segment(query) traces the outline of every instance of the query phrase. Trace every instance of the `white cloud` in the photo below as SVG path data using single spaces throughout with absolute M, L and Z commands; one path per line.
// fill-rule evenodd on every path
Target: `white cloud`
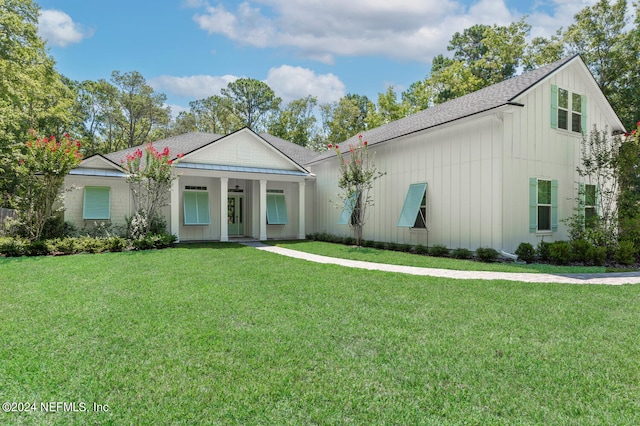
M 186 0 L 192 3 L 194 8 L 200 9 L 193 18 L 200 28 L 211 34 L 219 34 L 239 43 L 260 48 L 269 47 L 292 48 L 304 57 L 318 61 L 331 64 L 337 56 L 383 55 L 395 59 L 430 62 L 434 55 L 445 52 L 452 35 L 475 24 L 498 25 L 507 25 L 529 14 L 528 22 L 532 25 L 532 36 L 550 36 L 560 27 L 571 23 L 576 12 L 587 6 L 594 4 L 597 0 L 542 0 L 533 6 L 528 2 L 520 6 L 529 10 L 508 9 L 505 0 L 476 0 L 469 5 L 457 0 L 253 0 L 241 2 L 234 11 L 219 3 L 215 7 L 205 0 Z
M 219 94 L 221 89 L 226 87 L 230 82 L 235 81 L 238 77 L 230 75 L 218 76 L 201 75 L 177 77 L 164 75 L 150 80 L 149 83 L 154 89 L 168 92 L 174 95 L 186 97 L 191 97 L 195 99 L 203 99 L 216 94 Z
M 274 91 L 286 103 L 293 100 L 305 97 L 309 95 L 317 97 L 318 103 L 324 103 L 336 101 L 345 95 L 345 86 L 339 78 L 332 73 L 320 75 L 309 69 L 287 65 L 283 65 L 277 68 L 271 68 L 265 81 Z
M 170 109 L 171 113 L 171 116 L 174 120 L 181 112 L 189 112 L 190 108 L 175 104 L 166 104 L 163 106 L 171 108 Z
M 82 26 L 74 22 L 70 16 L 62 11 L 50 9 L 40 11 L 38 27 L 38 35 L 54 46 L 64 47 L 70 44 L 77 43 L 93 35 L 93 31 L 85 31 Z

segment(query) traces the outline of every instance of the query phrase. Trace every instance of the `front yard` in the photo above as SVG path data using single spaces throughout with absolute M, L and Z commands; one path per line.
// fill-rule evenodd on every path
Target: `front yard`
M 0 258 L 0 402 L 15 402 L 15 409 L 0 413 L 0 423 L 37 424 L 469 424 L 639 424 L 640 416 L 640 286 L 590 286 L 449 280 L 351 269 L 305 262 L 230 244 L 189 245 L 165 250 L 56 257 Z M 15 412 L 27 402 L 37 404 L 35 411 Z M 53 402 L 77 405 L 55 405 L 47 414 L 41 405 Z

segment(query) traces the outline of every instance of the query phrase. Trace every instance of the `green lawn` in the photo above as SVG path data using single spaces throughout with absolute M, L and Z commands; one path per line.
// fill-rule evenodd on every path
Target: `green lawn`
M 526 273 L 549 273 L 553 274 L 566 273 L 603 273 L 608 271 L 605 267 L 593 266 L 564 266 L 545 264 L 486 263 L 470 260 L 463 260 L 429 256 L 372 248 L 349 246 L 340 244 L 316 241 L 296 240 L 280 241 L 267 242 L 277 246 L 320 255 L 349 259 L 389 264 L 433 268 L 472 271 L 476 270 L 482 271 Z
M 636 425 L 640 421 L 640 286 L 593 286 L 450 280 L 352 269 L 306 262 L 231 244 L 180 247 L 168 250 L 54 257 L 0 259 L 0 401 L 86 403 L 87 412 L 56 412 L 0 413 L 0 424 L 371 424 L 515 424 Z M 92 412 L 93 403 L 109 405 L 109 412 Z

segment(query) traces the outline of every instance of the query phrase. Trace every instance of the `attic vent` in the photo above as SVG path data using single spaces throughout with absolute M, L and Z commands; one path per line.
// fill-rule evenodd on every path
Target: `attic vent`
M 280 189 L 267 189 L 266 193 L 276 193 L 283 194 L 284 192 L 284 190 Z
M 205 186 L 191 186 L 187 185 L 186 187 L 185 185 L 185 190 L 197 190 L 206 191 L 207 189 L 207 187 Z

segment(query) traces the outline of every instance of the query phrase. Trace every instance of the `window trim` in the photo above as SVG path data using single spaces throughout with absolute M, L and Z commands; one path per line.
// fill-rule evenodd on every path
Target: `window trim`
M 539 179 L 532 176 L 529 183 L 529 223 L 529 233 L 550 233 L 558 231 L 558 181 L 554 179 Z M 538 229 L 538 206 L 547 206 L 550 204 L 538 204 L 538 181 L 551 181 L 551 225 L 550 230 L 542 229 Z
M 110 220 L 111 206 L 111 187 L 107 186 L 85 186 L 83 194 L 83 212 L 82 214 L 83 220 Z M 93 198 L 98 195 L 96 192 L 103 194 L 106 192 L 107 196 L 107 200 L 97 199 Z M 103 205 L 97 207 L 91 204 L 101 202 Z M 105 212 L 106 207 L 106 214 L 100 214 Z
M 570 91 L 569 89 L 560 88 L 556 85 L 551 85 L 551 127 L 558 130 L 562 130 L 573 133 L 586 134 L 587 126 L 587 98 L 585 94 Z M 559 106 L 559 96 L 560 90 L 567 91 L 567 107 L 565 108 Z M 561 111 L 565 111 L 567 115 L 567 128 L 563 128 L 559 126 L 559 115 Z M 580 130 L 573 130 L 573 114 L 580 115 Z M 574 106 L 574 96 L 580 96 L 580 112 L 576 111 L 576 106 Z
M 398 227 L 406 227 L 414 229 L 426 229 L 426 211 L 427 201 L 426 196 L 427 186 L 426 182 L 410 184 L 403 205 L 397 224 Z M 422 212 L 424 208 L 423 220 L 424 226 L 415 226 L 418 221 L 418 217 Z
M 207 191 L 193 191 L 183 191 L 183 224 L 186 226 L 206 226 L 210 225 L 211 219 L 210 209 L 209 194 Z M 188 209 L 187 202 L 188 202 L 187 198 L 195 195 L 195 211 L 196 221 L 192 222 L 188 221 L 188 217 L 187 210 Z M 204 202 L 203 207 L 206 206 L 206 218 L 200 218 L 200 213 L 202 212 L 200 208 L 200 202 Z M 204 198 L 204 200 L 200 201 L 201 198 Z

